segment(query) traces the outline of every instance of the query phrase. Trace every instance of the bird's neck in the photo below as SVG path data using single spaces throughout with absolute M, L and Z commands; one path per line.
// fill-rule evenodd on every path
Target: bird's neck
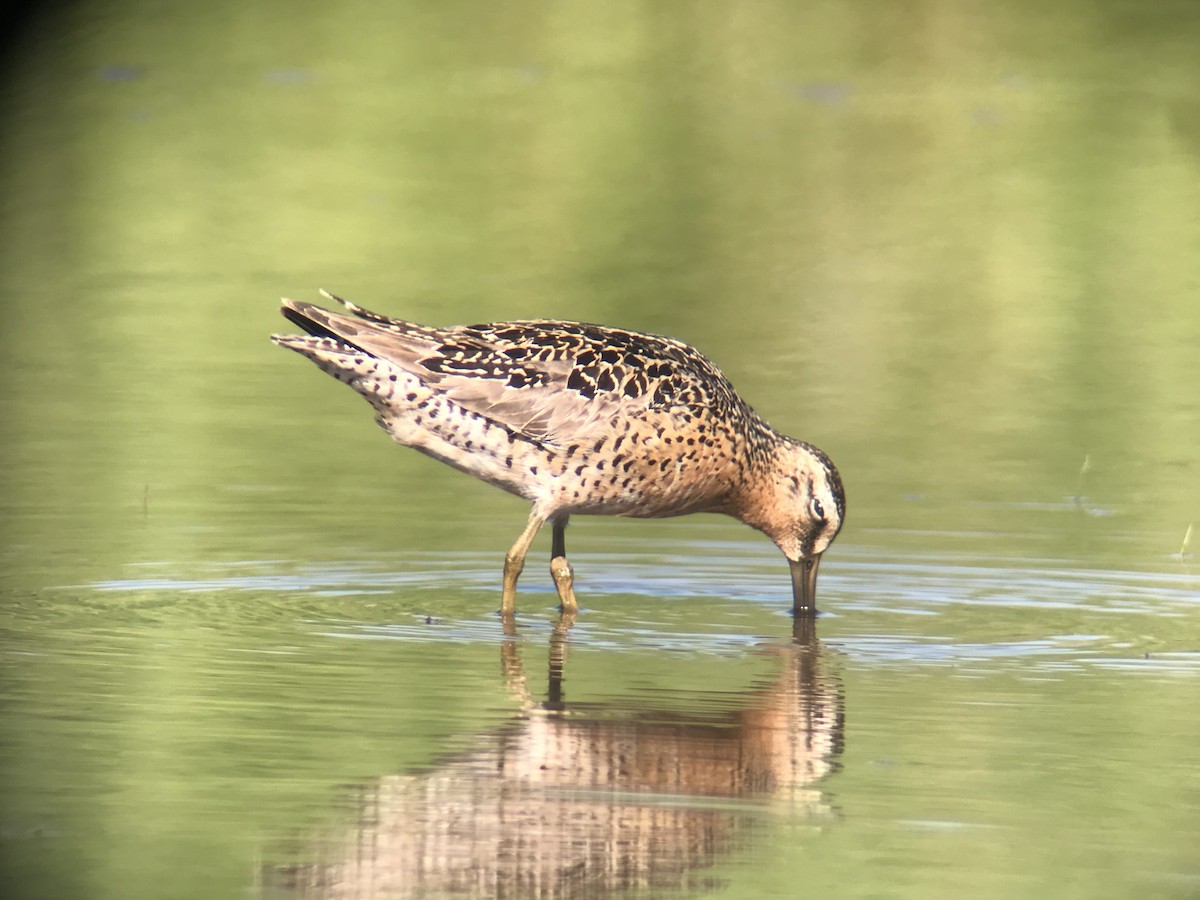
M 774 538 L 785 529 L 786 522 L 783 514 L 787 507 L 781 495 L 787 491 L 787 479 L 793 474 L 787 465 L 793 454 L 790 450 L 790 441 L 761 420 L 757 421 L 744 455 L 738 464 L 742 471 L 730 481 L 733 486 L 721 511 Z

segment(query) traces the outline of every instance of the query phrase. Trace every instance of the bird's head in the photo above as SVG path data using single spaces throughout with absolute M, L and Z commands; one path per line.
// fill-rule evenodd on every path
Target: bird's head
M 796 614 L 815 613 L 815 592 L 817 569 L 821 556 L 840 531 L 845 515 L 845 494 L 838 471 L 827 455 L 811 444 L 788 439 L 780 446 L 763 492 L 759 496 L 753 510 L 744 506 L 740 517 L 769 536 L 783 552 L 791 567 L 794 607 Z

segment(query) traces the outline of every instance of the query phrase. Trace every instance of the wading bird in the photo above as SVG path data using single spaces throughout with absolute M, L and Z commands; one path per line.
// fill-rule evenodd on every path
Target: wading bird
M 571 514 L 659 518 L 706 511 L 730 515 L 770 536 L 790 563 L 795 613 L 813 615 L 818 562 L 842 526 L 845 510 L 844 488 L 831 459 L 813 445 L 779 434 L 744 402 L 721 371 L 695 348 L 671 338 L 576 322 L 544 320 L 436 328 L 385 317 L 323 292 L 347 311 L 333 312 L 305 302 L 282 300 L 282 314 L 308 334 L 271 336 L 275 343 L 305 356 L 365 397 L 376 411 L 376 420 L 395 440 L 531 502 L 529 522 L 505 556 L 501 612 L 513 613 L 517 581 L 534 536 L 545 522 L 552 523 L 552 575 L 564 612 L 576 611 L 572 566 L 566 559 L 565 530 Z

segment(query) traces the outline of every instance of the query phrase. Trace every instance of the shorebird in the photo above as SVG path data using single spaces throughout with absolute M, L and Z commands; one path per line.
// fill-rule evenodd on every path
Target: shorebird
M 517 582 L 534 536 L 547 521 L 552 525 L 551 573 L 564 613 L 577 610 L 573 570 L 566 557 L 565 532 L 571 514 L 660 518 L 699 512 L 726 513 L 768 535 L 790 563 L 794 612 L 815 615 L 816 572 L 822 554 L 838 534 L 845 514 L 844 489 L 832 460 L 815 446 L 780 434 L 753 411 L 718 368 L 692 346 L 667 337 L 569 321 L 537 320 L 435 328 L 386 317 L 322 291 L 346 311 L 334 312 L 309 303 L 283 299 L 282 314 L 308 334 L 271 336 L 274 343 L 302 354 L 362 395 L 376 411 L 376 421 L 397 441 L 529 501 L 533 507 L 526 526 L 506 554 L 503 572 L 501 613 L 513 613 Z

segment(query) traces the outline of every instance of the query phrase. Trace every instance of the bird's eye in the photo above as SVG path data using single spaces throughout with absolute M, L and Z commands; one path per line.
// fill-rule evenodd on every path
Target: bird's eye
M 823 507 L 819 500 L 813 497 L 811 504 L 811 509 L 814 517 L 819 520 L 824 520 L 825 518 Z

